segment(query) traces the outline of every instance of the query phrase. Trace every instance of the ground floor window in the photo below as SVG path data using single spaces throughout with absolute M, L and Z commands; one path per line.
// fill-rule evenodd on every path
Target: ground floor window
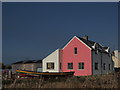
M 111 64 L 109 64 L 109 70 L 111 70 Z
M 80 62 L 82 63 L 78 63 L 78 69 L 84 69 L 84 62 Z
M 52 62 L 53 63 L 50 62 L 48 63 L 47 64 L 47 69 L 54 69 L 54 63 Z
M 40 67 L 38 67 L 36 68 L 37 72 L 42 72 L 42 68 Z
M 73 69 L 73 63 L 68 63 L 68 69 Z
M 98 70 L 98 63 L 95 63 L 95 70 Z

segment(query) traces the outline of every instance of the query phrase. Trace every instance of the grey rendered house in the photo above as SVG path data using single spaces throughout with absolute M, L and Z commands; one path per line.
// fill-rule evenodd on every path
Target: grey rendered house
M 29 71 L 42 72 L 42 60 L 26 60 L 24 61 L 19 61 L 12 64 L 12 73 L 15 73 L 17 69 L 18 70 L 25 70 Z

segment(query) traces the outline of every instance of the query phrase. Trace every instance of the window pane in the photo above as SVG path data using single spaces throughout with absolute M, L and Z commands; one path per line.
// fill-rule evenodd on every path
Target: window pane
M 111 69 L 111 65 L 109 63 L 109 71 Z
M 82 62 L 83 63 L 78 63 L 78 69 L 84 69 L 84 63 Z
M 47 69 L 54 69 L 54 63 L 47 63 Z
M 98 63 L 95 63 L 95 70 L 98 70 Z
M 84 63 L 82 63 L 82 69 L 84 69 Z
M 54 69 L 54 63 L 51 63 L 51 69 Z
M 73 63 L 68 63 L 68 69 L 73 69 Z
M 104 71 L 106 68 L 106 64 L 104 62 L 103 67 Z
M 75 46 L 74 50 L 74 54 L 77 54 L 77 48 Z

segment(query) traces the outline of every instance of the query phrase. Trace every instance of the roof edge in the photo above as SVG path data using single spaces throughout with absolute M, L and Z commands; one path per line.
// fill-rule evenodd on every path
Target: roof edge
M 81 40 L 80 40 L 78 36 L 74 36 L 62 49 L 63 49 L 75 38 L 76 38 L 80 41 L 91 50 L 93 49 L 90 47 Z

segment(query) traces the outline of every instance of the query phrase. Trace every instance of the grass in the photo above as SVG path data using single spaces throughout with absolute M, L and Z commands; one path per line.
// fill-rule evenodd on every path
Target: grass
M 75 77 L 77 76 L 67 77 L 68 78 L 64 77 L 59 78 L 53 77 L 55 78 L 49 78 L 48 80 L 38 79 L 37 78 L 31 79 L 23 79 L 7 80 L 3 80 L 3 88 L 118 88 L 118 81 L 120 73 L 110 73 L 112 74 L 101 75 L 89 76 L 85 76 Z

